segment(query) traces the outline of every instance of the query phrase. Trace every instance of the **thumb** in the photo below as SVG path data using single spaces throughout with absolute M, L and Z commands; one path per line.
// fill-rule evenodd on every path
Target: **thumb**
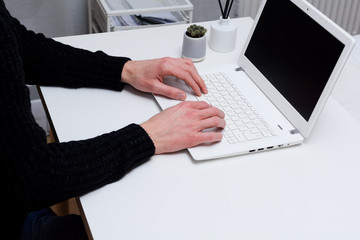
M 163 83 L 158 82 L 156 85 L 154 93 L 168 97 L 174 99 L 178 100 L 183 101 L 186 99 L 186 93 L 183 91 L 177 88 L 163 84 Z

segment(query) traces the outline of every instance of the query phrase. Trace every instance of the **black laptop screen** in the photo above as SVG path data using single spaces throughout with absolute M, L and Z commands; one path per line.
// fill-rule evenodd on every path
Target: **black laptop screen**
M 331 74 L 336 63 L 344 48 L 344 44 L 331 35 L 331 34 L 289 0 L 268 0 L 265 6 L 246 51 L 245 55 L 270 82 L 292 105 L 303 117 L 307 121 L 308 121 Z

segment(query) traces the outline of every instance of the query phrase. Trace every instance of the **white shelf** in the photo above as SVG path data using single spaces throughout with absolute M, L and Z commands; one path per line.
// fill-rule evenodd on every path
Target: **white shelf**
M 106 32 L 147 27 L 161 26 L 165 24 L 173 24 L 190 23 L 192 22 L 193 6 L 189 0 L 112 0 L 88 0 L 89 6 L 89 29 L 90 33 L 101 32 Z

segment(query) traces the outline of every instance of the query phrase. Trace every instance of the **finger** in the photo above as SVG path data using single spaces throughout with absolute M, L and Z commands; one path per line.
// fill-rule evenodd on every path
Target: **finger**
M 199 74 L 197 70 L 192 61 L 190 61 L 190 63 L 185 65 L 185 71 L 189 72 L 191 79 L 184 79 L 185 82 L 190 81 L 190 83 L 195 80 L 196 85 L 200 88 L 201 92 L 206 94 L 208 91 L 204 81 Z M 192 86 L 190 84 L 188 85 Z
M 181 67 L 177 67 L 177 68 L 173 70 L 172 75 L 179 79 L 183 80 L 193 91 L 197 96 L 201 96 L 201 90 L 199 85 L 198 84 L 191 75 L 189 71 L 185 70 L 182 68 Z
M 189 80 L 190 81 L 195 81 L 195 82 L 200 88 L 201 92 L 206 94 L 208 91 L 204 81 L 199 74 L 195 66 L 191 60 L 189 59 L 175 59 L 175 61 L 179 61 L 179 65 L 176 66 L 182 67 L 184 71 L 186 71 L 191 74 L 190 75 L 192 79 Z M 190 85 L 190 82 L 188 83 L 188 79 L 182 79 L 186 82 Z
M 165 75 L 170 75 L 178 78 L 181 79 L 187 83 L 193 90 L 196 95 L 201 96 L 201 92 L 207 93 L 207 89 L 204 82 L 198 73 L 194 65 L 192 65 L 188 63 L 189 59 L 169 59 L 167 63 L 164 66 Z
M 201 110 L 206 109 L 210 107 L 210 105 L 204 101 L 188 101 L 181 103 L 181 106 L 187 107 L 195 110 Z
M 160 82 L 158 82 L 154 84 L 154 88 L 153 93 L 161 95 L 174 99 L 178 100 L 183 101 L 186 99 L 186 93 L 183 91 L 177 88 L 170 86 L 167 85 Z
M 199 130 L 201 131 L 205 129 L 212 128 L 225 128 L 226 124 L 225 120 L 221 118 L 215 116 L 202 120 L 201 121 L 199 125 Z
M 200 119 L 204 119 L 209 118 L 215 116 L 216 116 L 223 119 L 225 118 L 225 115 L 223 111 L 217 108 L 210 106 L 209 108 L 203 109 L 203 110 L 198 112 L 198 118 Z
M 201 96 L 202 93 L 207 94 L 208 92 L 205 83 L 201 77 L 200 76 L 200 75 L 189 72 L 189 75 L 185 75 L 182 79 L 192 88 L 194 92 L 197 96 Z
M 218 132 L 214 131 L 212 132 L 203 132 L 198 134 L 200 135 L 197 135 L 198 139 L 198 144 L 209 143 L 220 142 L 222 140 L 223 136 L 221 132 Z

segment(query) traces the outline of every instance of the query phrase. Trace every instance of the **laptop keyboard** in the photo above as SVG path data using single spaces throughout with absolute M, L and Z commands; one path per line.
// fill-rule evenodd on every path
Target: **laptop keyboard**
M 215 73 L 208 73 L 201 76 L 205 82 L 209 93 L 200 97 L 193 95 L 187 100 L 196 100 L 191 98 L 195 98 L 200 101 L 204 101 L 224 111 L 225 114 L 226 126 L 223 130 L 223 137 L 231 144 L 239 143 L 268 137 L 275 136 L 276 132 L 272 130 L 270 126 L 260 115 L 252 105 L 240 91 L 231 81 L 225 73 L 221 72 L 217 72 Z

